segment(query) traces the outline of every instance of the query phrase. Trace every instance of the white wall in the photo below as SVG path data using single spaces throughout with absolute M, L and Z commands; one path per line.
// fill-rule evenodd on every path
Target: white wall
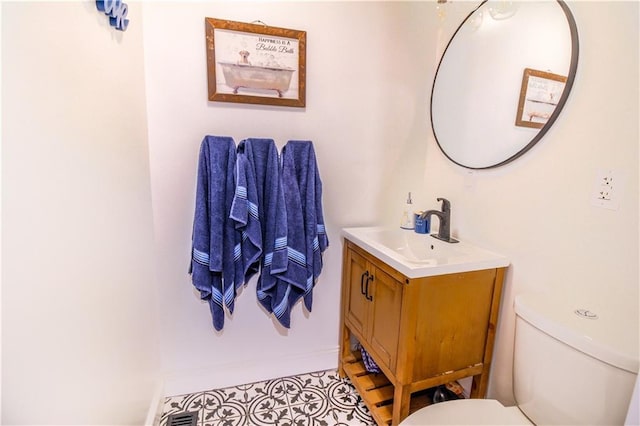
M 444 196 L 452 202 L 452 232 L 461 238 L 495 250 L 510 257 L 511 265 L 507 275 L 501 316 L 498 328 L 490 395 L 511 403 L 511 365 L 514 319 L 512 306 L 514 295 L 525 292 L 544 292 L 558 298 L 570 298 L 577 306 L 584 305 L 606 314 L 606 309 L 629 309 L 629 324 L 638 324 L 639 271 L 638 229 L 639 99 L 638 32 L 639 2 L 569 2 L 577 24 L 580 40 L 580 56 L 574 88 L 563 111 L 554 126 L 541 141 L 523 157 L 501 168 L 471 173 L 448 161 L 440 152 L 431 132 L 416 131 L 405 140 L 404 160 L 398 162 L 391 187 L 383 193 L 386 202 L 385 220 L 392 224 L 399 214 L 399 206 L 407 190 L 414 190 L 417 207 L 423 209 L 440 207 L 435 197 Z M 597 169 L 613 168 L 624 177 L 625 185 L 619 194 L 620 206 L 616 211 L 593 207 L 590 201 Z M 424 90 L 432 82 L 424 81 L 418 90 Z
M 159 368 L 156 301 L 152 265 L 152 222 L 146 125 L 140 5 L 129 4 L 130 27 L 124 35 L 109 26 L 107 17 L 96 10 L 95 2 L 2 2 L 2 179 L 3 183 L 2 298 L 2 424 L 143 424 L 156 384 Z
M 167 376 L 167 394 L 173 394 L 280 376 L 337 367 L 337 357 L 342 245 L 340 227 L 378 222 L 389 167 L 402 150 L 408 133 L 416 125 L 426 128 L 423 117 L 417 117 L 416 105 L 424 103 L 425 95 L 415 90 L 419 70 L 412 68 L 415 45 L 427 48 L 432 41 L 414 38 L 412 31 L 429 25 L 433 12 L 413 24 L 409 18 L 414 8 L 433 10 L 433 5 L 396 2 L 161 2 L 144 4 L 145 55 L 153 200 L 158 260 L 163 362 Z M 278 327 L 256 302 L 254 282 L 238 297 L 233 318 L 227 317 L 223 332 L 214 332 L 207 305 L 199 301 L 188 276 L 197 158 L 200 142 L 206 134 L 230 135 L 238 142 L 245 137 L 272 137 L 280 148 L 290 139 L 311 139 L 315 145 L 324 188 L 324 210 L 331 244 L 325 255 L 325 267 L 315 290 L 313 312 L 307 316 L 300 304 L 295 307 L 289 332 Z M 261 20 L 269 25 L 307 31 L 307 107 L 302 109 L 213 102 L 207 100 L 204 17 L 246 22 Z
M 511 353 L 514 317 L 511 306 L 514 294 L 526 291 L 546 291 L 578 300 L 605 290 L 610 299 L 638 300 L 638 3 L 571 2 L 580 33 L 581 57 L 573 93 L 556 125 L 528 155 L 502 168 L 471 173 L 448 162 L 439 151 L 430 130 L 428 102 L 438 54 L 470 4 L 453 4 L 446 22 L 439 25 L 432 2 L 243 2 L 173 3 L 145 4 L 145 52 L 153 201 L 157 241 L 163 358 L 169 393 L 177 393 L 336 366 L 338 328 L 341 242 L 340 227 L 378 223 L 397 224 L 406 192 L 413 190 L 416 208 L 437 207 L 436 196 L 445 196 L 453 202 L 453 230 L 458 236 L 508 255 L 513 261 L 507 277 L 490 394 L 511 403 Z M 189 259 L 197 152 L 204 134 L 231 135 L 237 140 L 253 136 L 273 137 L 281 147 L 290 138 L 309 138 L 315 142 L 324 188 L 325 215 L 332 244 L 325 256 L 325 269 L 316 290 L 314 312 L 308 316 L 297 306 L 289 333 L 277 327 L 257 305 L 252 284 L 239 297 L 234 318 L 228 318 L 223 333 L 213 332 L 206 305 L 199 301 L 186 272 Z M 307 108 L 301 109 L 207 102 L 204 27 L 205 16 L 244 22 L 260 20 L 270 25 L 303 30 L 308 32 Z M 619 211 L 592 208 L 589 197 L 598 168 L 614 168 L 627 177 Z

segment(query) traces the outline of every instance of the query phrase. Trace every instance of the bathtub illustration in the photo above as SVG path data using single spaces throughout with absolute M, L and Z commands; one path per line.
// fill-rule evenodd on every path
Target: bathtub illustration
M 233 89 L 233 93 L 237 94 L 240 88 L 267 90 L 273 90 L 277 92 L 278 97 L 282 97 L 283 93 L 289 90 L 292 75 L 295 70 L 291 69 L 241 64 L 229 62 L 218 62 L 222 69 L 226 85 Z

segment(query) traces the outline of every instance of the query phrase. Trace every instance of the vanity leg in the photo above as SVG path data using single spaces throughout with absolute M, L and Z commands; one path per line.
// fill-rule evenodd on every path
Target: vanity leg
M 340 335 L 340 347 L 338 367 L 338 371 L 339 377 L 343 378 L 347 377 L 344 368 L 344 360 L 351 355 L 350 330 L 344 325 L 342 325 Z
M 392 416 L 392 426 L 396 426 L 409 415 L 410 401 L 411 397 L 410 386 L 406 385 L 396 385 L 394 391 L 393 407 Z
M 342 269 L 343 273 L 342 280 L 341 291 L 340 312 L 339 345 L 338 373 L 340 378 L 346 378 L 347 376 L 344 367 L 345 359 L 349 359 L 351 356 L 351 332 L 345 324 L 346 311 L 349 309 L 346 304 L 349 296 L 350 283 L 348 275 L 344 272 L 350 270 L 350 251 L 345 249 L 343 252 L 343 262 Z M 345 245 L 349 244 L 345 240 Z
M 473 376 L 472 385 L 470 393 L 470 398 L 485 398 L 487 393 L 488 385 L 488 380 L 489 372 L 484 369 L 485 371 L 479 375 Z

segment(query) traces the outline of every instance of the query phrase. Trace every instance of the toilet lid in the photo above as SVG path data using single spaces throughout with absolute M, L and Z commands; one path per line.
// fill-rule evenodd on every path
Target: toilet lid
M 412 414 L 399 424 L 402 426 L 448 425 L 533 425 L 517 407 L 505 407 L 496 400 L 484 399 L 460 399 L 437 403 L 421 409 Z

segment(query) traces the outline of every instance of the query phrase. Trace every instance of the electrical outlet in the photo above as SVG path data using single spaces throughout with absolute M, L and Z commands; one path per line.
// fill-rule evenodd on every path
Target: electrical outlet
M 621 183 L 619 173 L 611 169 L 602 169 L 597 172 L 594 184 L 592 196 L 592 205 L 613 210 L 617 210 L 619 206 L 619 203 L 617 195 L 619 192 L 619 188 Z

